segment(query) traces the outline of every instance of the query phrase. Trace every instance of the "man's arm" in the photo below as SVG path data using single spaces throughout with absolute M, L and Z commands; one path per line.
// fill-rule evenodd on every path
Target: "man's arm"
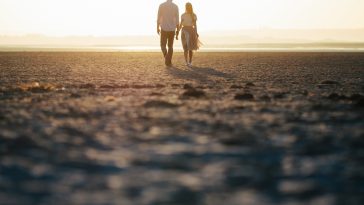
M 176 21 L 176 31 L 177 29 L 176 34 L 178 40 L 178 37 L 180 29 L 180 25 L 179 10 L 177 6 L 176 13 L 176 17 L 175 15 Z
M 160 6 L 158 10 L 157 21 L 157 32 L 159 36 L 160 33 L 160 28 L 161 14 L 161 8 Z
M 178 26 L 177 25 L 176 39 L 177 40 L 178 40 L 180 29 L 181 31 L 182 25 L 182 20 Z
M 176 14 L 176 18 L 175 16 L 176 20 L 176 28 L 178 29 L 180 21 L 179 14 L 179 10 L 177 6 Z

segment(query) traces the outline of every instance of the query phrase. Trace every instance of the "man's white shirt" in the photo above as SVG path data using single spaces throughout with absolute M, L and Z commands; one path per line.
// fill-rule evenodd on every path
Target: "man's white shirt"
M 162 30 L 165 31 L 175 31 L 179 23 L 179 13 L 178 6 L 171 1 L 173 0 L 168 0 L 164 3 L 163 3 L 159 6 L 158 15 L 158 20 L 157 20 L 160 25 Z

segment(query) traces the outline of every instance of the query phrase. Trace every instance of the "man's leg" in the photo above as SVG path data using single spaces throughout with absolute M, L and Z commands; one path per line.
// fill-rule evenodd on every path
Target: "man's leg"
M 168 37 L 167 35 L 168 43 L 168 51 L 166 57 L 166 65 L 170 65 L 172 64 L 173 48 L 175 33 L 173 30 L 172 32 L 168 32 Z
M 162 30 L 161 33 L 160 40 L 160 44 L 162 52 L 164 57 L 166 58 L 167 52 L 166 46 L 167 44 L 167 38 L 168 40 L 167 36 L 168 38 L 167 32 L 166 32 Z

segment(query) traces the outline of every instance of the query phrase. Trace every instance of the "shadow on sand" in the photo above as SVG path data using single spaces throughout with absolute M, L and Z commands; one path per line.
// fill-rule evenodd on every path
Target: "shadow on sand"
M 227 78 L 231 78 L 232 76 L 226 73 L 217 70 L 213 68 L 205 67 L 195 67 L 197 66 L 183 68 L 183 69 L 173 66 L 171 67 L 167 67 L 167 72 L 175 77 L 184 79 L 200 81 L 206 81 L 210 80 L 210 77 Z

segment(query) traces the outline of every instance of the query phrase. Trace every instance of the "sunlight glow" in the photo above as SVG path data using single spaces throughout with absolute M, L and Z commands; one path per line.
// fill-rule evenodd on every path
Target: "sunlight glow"
M 53 36 L 78 35 L 110 36 L 117 35 L 155 35 L 155 24 L 158 5 L 165 0 L 36 0 L 0 0 L 0 35 L 44 34 Z M 194 5 L 199 21 L 199 28 L 203 31 L 222 31 L 257 28 L 283 28 L 287 29 L 294 28 L 364 28 L 364 0 L 256 0 L 188 0 Z M 184 4 L 187 0 L 175 0 L 174 2 L 179 5 L 181 15 L 184 11 Z

